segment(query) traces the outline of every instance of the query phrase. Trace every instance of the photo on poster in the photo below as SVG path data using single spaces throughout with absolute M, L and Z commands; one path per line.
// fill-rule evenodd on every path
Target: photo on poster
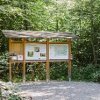
M 36 52 L 40 52 L 40 48 L 38 47 L 34 47 L 34 51 Z
M 18 60 L 23 60 L 23 55 L 18 55 L 17 58 L 18 56 Z
M 34 52 L 32 51 L 28 51 L 27 56 L 29 57 L 33 57 L 34 56 Z
M 44 53 L 40 53 L 40 57 L 46 57 L 46 54 Z

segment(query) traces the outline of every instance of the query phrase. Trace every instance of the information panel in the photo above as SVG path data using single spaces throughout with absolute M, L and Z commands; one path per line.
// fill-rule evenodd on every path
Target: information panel
M 46 60 L 46 44 L 37 44 L 27 43 L 25 47 L 25 59 L 28 60 Z M 54 59 L 52 60 L 57 59 L 59 59 L 57 60 L 62 59 L 68 59 L 68 44 L 50 44 L 49 47 L 49 59 Z
M 31 44 L 27 43 L 25 47 L 25 56 L 26 60 L 46 60 L 46 45 L 44 44 L 33 44 L 29 43 Z
M 50 50 L 49 54 L 50 56 L 49 55 L 50 59 L 68 59 L 68 44 L 50 44 Z

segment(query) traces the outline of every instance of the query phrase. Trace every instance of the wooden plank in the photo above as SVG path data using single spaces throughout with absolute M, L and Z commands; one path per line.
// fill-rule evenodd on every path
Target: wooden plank
M 69 59 L 67 59 L 51 59 L 48 61 L 53 62 L 67 62 L 65 61 Z
M 50 78 L 49 65 L 49 39 L 47 39 L 46 50 L 46 80 L 47 82 L 51 79 Z
M 10 58 L 9 60 L 9 81 L 12 81 L 12 72 L 11 63 L 12 63 Z M 11 52 L 11 47 L 12 47 L 11 43 L 11 39 L 9 39 L 9 52 Z
M 11 41 L 12 46 L 10 52 L 11 53 L 19 54 L 23 54 L 23 50 L 22 47 L 23 49 L 23 44 L 21 43 L 12 43 Z
M 70 59 L 53 59 L 49 59 L 49 62 L 66 62 L 66 60 L 68 61 Z M 28 61 L 29 63 L 36 62 L 46 62 L 46 60 L 25 60 L 26 64 Z M 16 60 L 12 62 L 16 63 L 22 63 L 24 61 L 20 60 Z
M 25 39 L 23 37 L 23 82 L 27 81 L 26 80 L 26 68 L 25 63 L 26 65 L 25 58 Z
M 72 66 L 71 55 L 71 39 L 69 39 L 68 49 L 69 53 L 68 66 L 68 78 L 70 82 L 71 80 L 71 70 Z
M 71 80 L 71 69 L 72 65 L 71 60 L 68 60 L 68 77 L 69 83 Z
M 12 65 L 10 61 L 9 64 L 9 81 L 12 81 L 12 66 L 10 65 Z
M 11 38 L 77 38 L 77 36 L 71 33 L 67 32 L 51 32 L 43 31 L 45 32 L 41 31 L 27 31 L 23 30 L 25 31 L 21 31 L 7 30 L 2 30 L 5 36 Z
M 15 40 L 11 41 L 11 43 L 22 43 L 22 41 L 13 41 Z
M 68 45 L 69 41 L 65 42 L 49 42 L 49 44 L 66 44 L 67 43 Z M 46 42 L 38 42 L 26 41 L 26 43 L 39 44 L 46 44 Z M 18 43 L 23 43 L 19 41 L 12 41 L 11 43 L 17 44 Z
M 51 42 L 48 44 L 68 44 L 70 42 Z
M 36 42 L 30 41 L 26 41 L 26 43 L 30 43 L 37 44 L 46 44 L 46 42 Z M 14 41 L 11 43 L 23 43 L 19 41 L 18 41 Z

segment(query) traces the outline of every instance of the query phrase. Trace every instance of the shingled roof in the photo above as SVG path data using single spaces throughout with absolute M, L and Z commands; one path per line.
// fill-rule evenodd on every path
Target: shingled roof
M 40 31 L 20 31 L 8 30 L 4 30 L 2 31 L 5 36 L 9 38 L 77 38 L 77 36 L 71 33 L 65 32 L 54 32 Z

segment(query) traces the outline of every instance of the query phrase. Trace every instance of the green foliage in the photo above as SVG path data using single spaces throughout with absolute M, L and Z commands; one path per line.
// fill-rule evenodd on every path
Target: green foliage
M 21 100 L 21 98 L 19 96 L 15 95 L 10 95 L 8 99 L 9 100 Z
M 4 65 L 5 68 L 7 65 L 8 59 L 9 55 L 8 57 L 8 52 L 4 52 L 0 54 L 0 66 Z
M 82 0 L 84 1 L 80 0 L 76 0 L 75 5 L 73 8 L 73 9 L 70 10 L 70 14 L 72 18 L 70 25 L 71 25 L 70 28 L 75 33 L 78 35 L 79 35 L 80 39 L 77 42 L 75 46 L 75 51 L 78 53 L 75 55 L 79 56 L 77 57 L 78 63 L 79 61 L 81 65 L 84 65 L 85 63 L 85 66 L 90 63 L 96 64 L 100 61 L 98 61 L 99 57 L 99 49 L 100 45 L 98 37 L 100 33 L 100 28 L 98 27 L 100 23 L 100 13 L 98 13 L 100 5 L 100 4 L 99 0 Z
M 67 64 L 68 63 L 60 62 L 58 63 L 51 63 L 50 67 L 51 65 L 50 70 L 50 76 L 51 74 L 50 78 L 51 76 L 51 80 L 68 80 L 67 75 L 67 66 L 66 68 Z
M 100 82 L 100 65 L 94 65 L 90 64 L 84 67 L 73 66 L 72 78 L 75 80 L 83 80 L 87 81 Z
M 97 71 L 93 73 L 92 72 L 91 78 L 92 76 L 92 81 L 96 82 L 100 82 L 100 70 Z
M 2 94 L 1 89 L 0 87 L 0 98 L 2 98 Z
M 5 52 L 1 54 L 0 57 L 0 79 L 5 80 L 3 81 L 8 81 L 8 74 L 7 76 L 8 70 L 8 54 L 9 53 Z M 4 75 L 4 73 L 5 73 L 5 74 Z
M 6 29 L 11 30 L 31 30 L 38 31 L 36 30 L 42 31 L 40 30 L 49 31 L 64 31 L 71 32 L 79 36 L 79 39 L 74 42 L 73 43 L 73 48 L 72 46 L 73 52 L 73 63 L 74 61 L 73 68 L 73 72 L 72 76 L 74 80 L 79 80 L 100 81 L 99 75 L 100 69 L 99 70 L 100 64 L 100 14 L 100 4 L 99 0 L 64 0 L 57 0 L 27 0 L 0 0 L 0 52 L 4 52 L 8 51 L 8 41 L 4 36 L 1 31 Z M 50 75 L 51 73 L 51 79 L 63 79 L 67 79 L 66 74 L 67 76 L 66 64 L 64 63 L 53 63 L 55 64 L 51 64 L 51 70 Z M 7 60 L 3 54 L 1 57 L 0 55 L 0 69 L 3 65 L 3 67 L 7 68 Z M 45 67 L 44 63 L 41 67 L 41 78 L 39 79 L 45 79 Z M 39 77 L 37 67 L 35 66 L 35 77 L 38 81 Z M 30 80 L 30 73 L 27 72 L 27 80 Z M 99 67 L 95 67 L 98 63 Z M 18 77 L 20 81 L 20 76 L 18 76 Z M 18 81 L 16 78 L 14 79 Z M 6 74 L 3 75 L 6 76 Z
M 36 63 L 32 64 L 34 63 L 30 64 L 28 64 L 27 67 L 26 71 L 27 69 L 26 76 L 26 80 L 29 81 L 34 81 L 41 80 L 45 80 L 46 75 L 44 74 L 46 73 L 45 70 L 45 64 L 40 63 L 42 64 Z

